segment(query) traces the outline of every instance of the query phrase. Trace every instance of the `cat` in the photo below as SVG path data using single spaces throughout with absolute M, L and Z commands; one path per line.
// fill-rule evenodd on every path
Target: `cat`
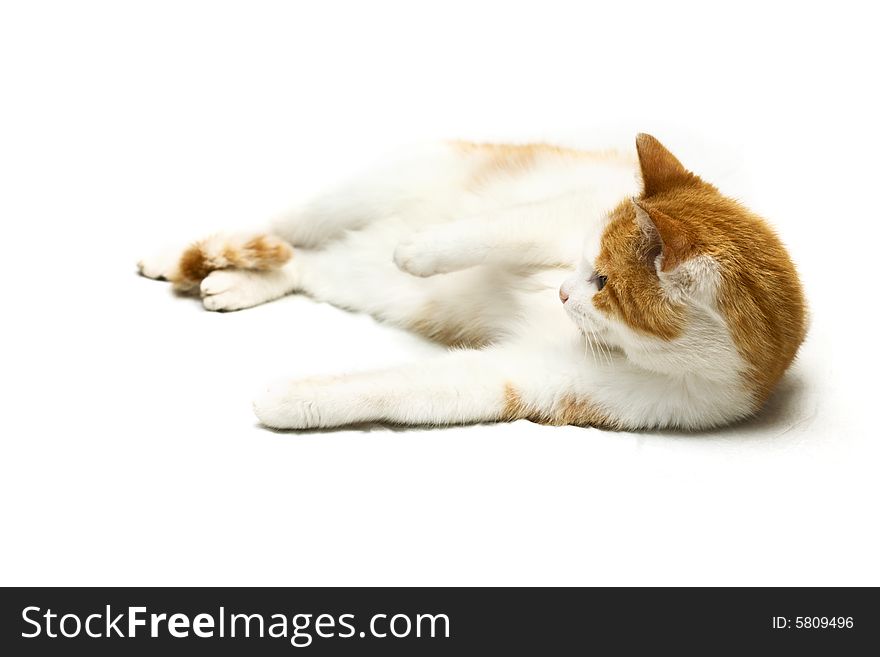
M 288 381 L 268 386 L 253 404 L 261 424 L 276 429 L 308 429 L 378 422 L 403 425 L 443 425 L 524 419 L 555 425 L 571 424 L 619 430 L 708 429 L 744 419 L 759 410 L 796 355 L 806 333 L 806 304 L 796 270 L 782 243 L 763 220 L 692 173 L 653 136 L 639 134 L 635 154 L 580 151 L 543 144 L 505 145 L 452 142 L 436 145 L 315 200 L 277 220 L 267 232 L 210 237 L 168 257 L 140 261 L 139 272 L 200 294 L 206 310 L 239 310 L 297 292 L 404 327 L 453 348 L 440 358 L 382 371 Z

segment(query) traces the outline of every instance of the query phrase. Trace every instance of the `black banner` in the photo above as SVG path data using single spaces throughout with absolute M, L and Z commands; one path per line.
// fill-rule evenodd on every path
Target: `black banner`
M 88 654 L 93 655 L 147 654 L 176 655 L 210 654 L 413 655 L 470 654 L 580 654 L 597 650 L 621 655 L 644 650 L 703 655 L 734 650 L 772 654 L 854 654 L 877 649 L 879 606 L 875 589 L 810 588 L 776 589 L 650 588 L 592 589 L 504 588 L 498 589 L 426 588 L 23 588 L 2 589 L 0 650 L 6 655 Z

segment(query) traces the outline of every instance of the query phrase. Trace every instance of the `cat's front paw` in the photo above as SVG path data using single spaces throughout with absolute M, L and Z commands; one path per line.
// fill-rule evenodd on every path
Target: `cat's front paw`
M 282 381 L 270 385 L 253 401 L 253 409 L 260 423 L 267 427 L 275 429 L 306 429 L 324 426 L 318 403 L 307 384 Z
M 427 248 L 424 240 L 406 240 L 399 243 L 394 252 L 394 262 L 399 269 L 413 275 L 421 277 L 428 277 L 445 272 L 434 252 Z

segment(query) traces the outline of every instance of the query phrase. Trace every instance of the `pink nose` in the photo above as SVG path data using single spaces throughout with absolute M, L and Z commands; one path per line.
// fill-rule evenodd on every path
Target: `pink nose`
M 561 301 L 563 304 L 569 299 L 569 295 L 561 288 L 560 287 L 559 293 L 559 297 Z

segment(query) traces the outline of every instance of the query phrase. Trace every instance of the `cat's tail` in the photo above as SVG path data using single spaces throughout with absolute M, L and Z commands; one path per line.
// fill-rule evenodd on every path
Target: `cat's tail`
M 167 277 L 178 290 L 189 290 L 198 287 L 202 280 L 215 270 L 231 268 L 247 270 L 262 271 L 277 269 L 290 260 L 293 255 L 293 248 L 285 241 L 275 236 L 263 234 L 236 235 L 220 234 L 198 241 L 187 248 L 180 257 L 176 265 Z

